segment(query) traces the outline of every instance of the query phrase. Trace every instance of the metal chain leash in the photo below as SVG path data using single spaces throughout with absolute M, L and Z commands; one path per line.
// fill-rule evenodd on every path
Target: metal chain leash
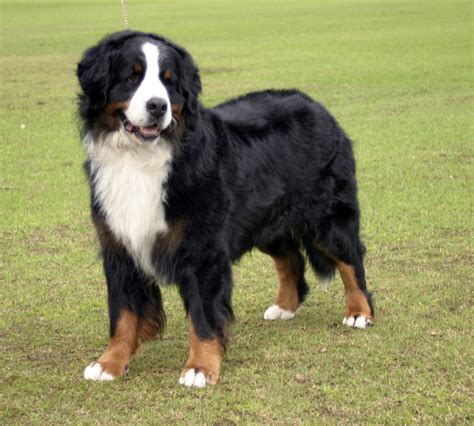
M 128 18 L 127 11 L 127 7 L 125 1 L 126 0 L 121 0 L 122 12 L 123 17 L 124 21 L 125 29 L 128 30 L 129 28 Z

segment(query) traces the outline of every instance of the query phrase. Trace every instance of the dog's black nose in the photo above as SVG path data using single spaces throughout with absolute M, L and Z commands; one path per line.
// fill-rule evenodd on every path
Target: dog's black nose
M 167 110 L 167 104 L 166 100 L 159 98 L 154 97 L 156 98 L 152 98 L 147 101 L 146 106 L 147 111 L 153 115 L 158 118 L 162 117 L 166 112 Z

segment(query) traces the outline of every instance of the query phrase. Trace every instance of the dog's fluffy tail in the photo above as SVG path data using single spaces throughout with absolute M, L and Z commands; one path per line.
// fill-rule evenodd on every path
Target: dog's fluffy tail
M 327 290 L 335 274 L 335 264 L 327 255 L 312 244 L 306 244 L 305 247 L 308 258 L 311 265 L 315 273 L 319 278 L 321 287 L 323 290 Z

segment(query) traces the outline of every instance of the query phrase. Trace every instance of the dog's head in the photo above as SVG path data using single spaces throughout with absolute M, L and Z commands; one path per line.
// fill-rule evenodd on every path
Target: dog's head
M 106 132 L 123 131 L 138 143 L 158 141 L 162 133 L 172 138 L 174 130 L 196 111 L 201 85 L 199 73 L 191 57 L 186 50 L 160 36 L 132 31 L 123 31 L 111 35 L 86 51 L 77 68 L 77 74 L 82 91 L 80 98 L 80 113 L 88 129 L 97 132 Z

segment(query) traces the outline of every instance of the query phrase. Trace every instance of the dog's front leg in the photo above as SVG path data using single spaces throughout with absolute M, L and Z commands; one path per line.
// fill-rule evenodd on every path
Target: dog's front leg
M 127 372 L 130 359 L 142 342 L 152 339 L 163 329 L 165 319 L 160 290 L 157 285 L 151 285 L 143 273 L 137 269 L 135 263 L 124 248 L 107 245 L 103 244 L 103 252 L 104 270 L 107 282 L 110 325 L 110 338 L 108 348 L 98 360 L 87 367 L 84 372 L 84 378 L 90 380 L 112 380 L 117 377 L 122 376 Z
M 227 339 L 228 325 L 232 318 L 231 297 L 232 280 L 230 262 L 219 260 L 215 257 L 202 261 L 193 268 L 187 267 L 180 286 L 180 290 L 187 312 L 189 327 L 189 355 L 184 368 L 180 376 L 179 383 L 186 386 L 202 387 L 217 383 L 219 378 L 221 362 Z

